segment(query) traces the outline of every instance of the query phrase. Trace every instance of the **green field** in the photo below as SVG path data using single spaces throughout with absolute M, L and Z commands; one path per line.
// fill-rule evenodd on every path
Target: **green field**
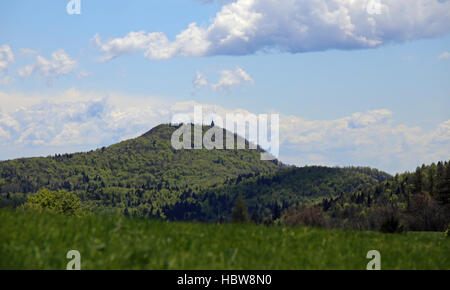
M 65 269 L 67 264 L 66 253 L 73 248 L 81 253 L 81 269 L 364 269 L 369 260 L 365 257 L 369 250 L 375 249 L 381 251 L 381 269 L 450 269 L 450 241 L 444 237 L 443 233 L 427 233 L 383 234 L 376 232 L 367 232 L 274 226 L 218 224 L 180 223 L 128 218 L 121 216 L 90 216 L 79 218 L 50 214 L 28 213 L 21 211 L 0 210 L 0 269 Z

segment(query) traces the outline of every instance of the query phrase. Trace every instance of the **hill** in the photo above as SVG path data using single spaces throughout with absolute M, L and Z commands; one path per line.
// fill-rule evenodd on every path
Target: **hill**
M 252 219 L 258 223 L 268 218 L 275 220 L 279 218 L 282 211 L 290 207 L 305 204 L 317 203 L 325 199 L 331 199 L 373 186 L 392 177 L 388 174 L 374 169 L 357 167 L 339 168 L 334 168 L 318 166 L 294 167 L 283 168 L 277 171 L 260 175 L 240 176 L 236 179 L 228 180 L 220 186 L 203 189 L 197 193 L 189 192 L 184 192 L 176 204 L 165 207 L 164 211 L 168 217 L 174 220 L 226 221 L 231 219 L 231 210 L 238 196 L 242 196 L 245 200 L 249 211 L 252 215 Z
M 183 191 L 197 192 L 201 189 L 221 184 L 229 178 L 235 178 L 240 175 L 259 174 L 273 172 L 281 168 L 282 164 L 277 161 L 260 161 L 260 154 L 264 150 L 205 150 L 175 150 L 171 145 L 171 137 L 177 126 L 160 125 L 137 138 L 85 153 L 67 154 L 36 158 L 26 158 L 0 162 L 0 202 L 3 206 L 23 203 L 25 196 L 42 188 L 53 190 L 63 189 L 77 193 L 83 201 L 88 202 L 94 208 L 112 209 L 114 211 L 130 208 L 140 214 L 157 216 L 161 215 L 160 207 L 174 202 Z M 208 130 L 210 126 L 204 126 L 203 131 Z
M 312 216 L 321 217 L 321 225 L 327 225 L 333 227 L 349 228 L 363 230 L 380 230 L 388 232 L 396 232 L 404 230 L 425 231 L 442 231 L 448 228 L 450 221 L 450 162 L 443 161 L 429 165 L 418 167 L 415 172 L 406 172 L 379 182 L 371 186 L 361 187 L 350 193 L 342 193 L 338 197 L 324 199 L 321 204 L 308 208 L 292 208 L 284 213 L 283 219 L 290 224 L 311 224 L 311 219 L 307 220 L 304 216 Z
M 28 194 L 34 193 L 43 188 L 51 190 L 64 190 L 76 193 L 85 205 L 96 211 L 119 213 L 136 216 L 162 217 L 173 220 L 226 221 L 231 219 L 231 211 L 238 195 L 243 197 L 255 219 L 260 221 L 267 219 L 276 220 L 284 209 L 303 203 L 316 203 L 325 198 L 331 199 L 375 184 L 390 177 L 388 174 L 369 168 L 288 167 L 277 161 L 260 161 L 261 148 L 250 150 L 246 140 L 246 150 L 175 150 L 171 145 L 171 136 L 178 126 L 160 125 L 139 137 L 85 153 L 65 154 L 48 157 L 19 159 L 0 162 L 0 207 L 10 206 L 15 207 L 24 203 Z M 203 132 L 211 128 L 203 125 Z

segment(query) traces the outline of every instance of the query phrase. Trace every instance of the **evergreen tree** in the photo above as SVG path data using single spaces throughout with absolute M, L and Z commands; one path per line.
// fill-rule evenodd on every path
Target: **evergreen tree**
M 423 189 L 423 169 L 419 167 L 418 166 L 414 175 L 414 193 L 421 193 Z
M 255 209 L 252 214 L 251 217 L 251 219 L 254 223 L 259 224 L 261 223 L 261 217 L 256 209 Z
M 443 174 L 441 178 L 438 182 L 439 182 L 439 186 L 437 190 L 437 198 L 440 204 L 445 205 L 449 204 L 450 202 L 450 167 L 448 163 L 444 170 Z
M 248 210 L 245 201 L 242 197 L 243 196 L 239 195 L 236 200 L 234 206 L 232 210 L 232 221 L 238 223 L 244 223 L 249 221 L 249 219 Z
M 273 206 L 273 219 L 274 221 L 280 218 L 281 216 L 281 208 L 280 206 L 276 201 Z

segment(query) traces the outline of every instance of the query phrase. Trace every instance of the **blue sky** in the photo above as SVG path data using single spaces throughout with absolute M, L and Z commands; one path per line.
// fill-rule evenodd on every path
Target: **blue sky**
M 393 172 L 415 169 L 416 165 L 450 158 L 450 153 L 450 3 L 418 0 L 369 0 L 357 5 L 345 0 L 313 1 L 298 0 L 274 2 L 269 0 L 209 1 L 180 0 L 160 1 L 105 1 L 81 0 L 81 15 L 69 15 L 66 11 L 67 0 L 49 1 L 4 1 L 0 3 L 0 45 L 4 48 L 0 58 L 6 66 L 0 72 L 0 154 L 0 159 L 49 154 L 59 152 L 86 150 L 138 135 L 160 122 L 166 121 L 176 104 L 194 103 L 215 105 L 230 111 L 242 109 L 252 113 L 276 112 L 281 115 L 281 160 L 293 164 L 366 165 Z M 73 119 L 71 113 L 101 104 L 101 114 Z M 381 2 L 379 14 L 369 14 L 365 6 L 370 1 Z M 112 119 L 122 108 L 131 119 Z M 341 122 L 348 124 L 360 119 L 362 126 L 341 128 Z M 157 112 L 169 112 L 149 116 L 144 107 L 150 107 Z M 49 114 L 39 119 L 36 115 L 37 106 L 40 115 Z M 101 129 L 102 134 L 85 133 Z M 204 80 L 203 85 L 196 85 L 195 80 Z M 104 122 L 115 122 L 114 128 Z M 68 142 L 55 142 L 63 137 Z

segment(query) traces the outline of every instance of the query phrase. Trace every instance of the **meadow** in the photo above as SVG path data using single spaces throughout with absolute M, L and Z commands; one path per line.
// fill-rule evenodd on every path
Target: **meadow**
M 82 217 L 73 217 L 54 214 L 2 209 L 0 213 L 0 269 L 65 269 L 68 262 L 66 255 L 69 250 L 78 250 L 81 254 L 81 269 L 270 269 L 365 269 L 369 259 L 365 258 L 368 251 L 374 249 L 381 253 L 381 269 L 450 269 L 450 239 L 444 237 L 444 233 L 434 232 L 411 232 L 399 234 L 384 234 L 379 232 L 326 229 L 302 227 L 269 226 L 246 224 L 215 224 L 172 222 L 116 216 L 89 215 Z

